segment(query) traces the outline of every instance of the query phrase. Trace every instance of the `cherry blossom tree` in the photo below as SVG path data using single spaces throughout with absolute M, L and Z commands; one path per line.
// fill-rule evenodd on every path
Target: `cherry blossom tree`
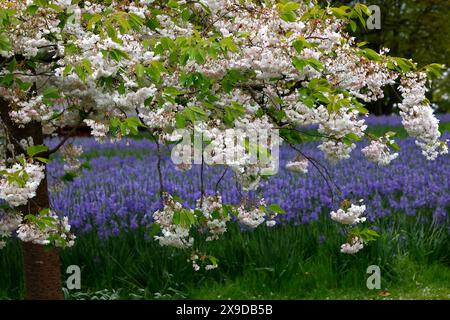
M 352 7 L 320 7 L 313 1 L 250 1 L 228 0 L 169 1 L 147 0 L 134 1 L 26 0 L 6 1 L 0 3 L 0 112 L 1 120 L 0 197 L 4 202 L 0 214 L 0 247 L 4 246 L 8 237 L 17 236 L 23 243 L 24 268 L 27 299 L 62 299 L 60 267 L 58 249 L 72 246 L 75 240 L 66 217 L 50 208 L 46 166 L 52 154 L 61 152 L 65 161 L 65 170 L 70 178 L 81 172 L 83 165 L 78 158 L 82 152 L 79 147 L 65 144 L 73 131 L 60 135 L 64 128 L 87 125 L 97 141 L 115 140 L 147 130 L 157 145 L 181 141 L 176 129 L 188 129 L 203 136 L 215 156 L 229 152 L 229 146 L 219 142 L 226 128 L 278 129 L 281 140 L 299 152 L 286 168 L 306 175 L 310 164 L 329 182 L 330 190 L 339 191 L 338 182 L 332 181 L 324 165 L 302 152 L 301 142 L 312 133 L 321 139 L 320 148 L 331 163 L 350 158 L 356 147 L 355 142 L 365 138 L 372 142 L 362 151 L 369 160 L 385 166 L 397 157 L 398 148 L 391 133 L 379 138 L 366 133 L 364 103 L 382 99 L 384 86 L 398 84 L 403 101 L 398 107 L 406 130 L 416 141 L 424 156 L 431 160 L 448 151 L 446 141 L 440 141 L 438 123 L 426 97 L 428 74 L 440 72 L 441 66 L 435 64 L 419 68 L 413 61 L 388 55 L 388 48 L 376 53 L 350 35 L 349 31 L 364 26 L 369 10 L 363 4 Z M 217 268 L 217 259 L 199 250 L 192 232 L 203 234 L 205 241 L 218 240 L 233 217 L 247 228 L 255 228 L 264 223 L 273 227 L 275 216 L 284 212 L 278 204 L 267 204 L 263 198 L 253 201 L 243 198 L 240 206 L 233 206 L 223 203 L 220 194 L 206 195 L 202 184 L 196 209 L 183 208 L 180 201 L 165 191 L 160 170 L 160 194 L 163 207 L 154 213 L 153 236 L 161 244 L 190 250 L 194 270 Z M 355 253 L 377 236 L 373 230 L 354 226 L 364 222 L 365 206 L 350 199 L 341 199 L 340 207 L 331 213 L 331 218 L 345 226 L 349 238 L 341 248 L 342 253 Z M 227 165 L 235 174 L 237 183 L 244 191 L 257 189 L 262 180 L 267 179 L 267 164 L 248 164 L 244 160 Z M 43 138 L 47 135 L 62 136 L 54 148 L 47 147 Z M 178 164 L 179 170 L 189 170 L 190 164 Z M 312 125 L 318 126 L 315 131 L 307 129 Z

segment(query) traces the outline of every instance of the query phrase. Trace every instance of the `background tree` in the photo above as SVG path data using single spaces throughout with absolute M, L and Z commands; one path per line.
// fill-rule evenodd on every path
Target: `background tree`
M 381 30 L 368 30 L 360 27 L 355 33 L 357 38 L 369 42 L 372 49 L 377 50 L 383 47 L 390 48 L 390 55 L 414 59 L 421 66 L 436 62 L 450 67 L 450 25 L 448 21 L 448 14 L 450 10 L 450 2 L 445 0 L 363 0 L 359 1 L 351 0 L 332 1 L 333 6 L 350 5 L 357 3 L 363 3 L 367 5 L 378 5 L 381 10 Z M 450 91 L 450 81 L 447 76 L 436 82 L 428 96 L 439 108 L 440 112 L 450 112 L 450 102 L 445 93 Z M 377 114 L 388 114 L 392 112 L 394 103 L 398 103 L 399 99 L 394 89 L 386 87 L 386 99 L 368 104 L 369 110 Z

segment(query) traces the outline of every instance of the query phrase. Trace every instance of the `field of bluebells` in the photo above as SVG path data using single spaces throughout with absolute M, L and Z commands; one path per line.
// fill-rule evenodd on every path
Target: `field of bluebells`
M 160 207 L 158 191 L 159 182 L 156 176 L 156 147 L 151 140 L 133 140 L 112 144 L 108 142 L 100 145 L 92 139 L 78 138 L 73 142 L 81 146 L 90 159 L 92 171 L 84 172 L 83 176 L 64 186 L 54 180 L 63 175 L 62 162 L 52 162 L 50 166 L 52 190 L 52 203 L 56 211 L 68 213 L 71 224 L 79 233 L 96 232 L 101 239 L 117 236 L 123 231 L 133 231 L 142 226 L 148 226 L 151 222 L 151 214 Z M 344 198 L 355 199 L 366 198 L 367 216 L 372 221 L 399 211 L 409 216 L 414 216 L 422 209 L 432 210 L 433 219 L 437 222 L 447 221 L 447 209 L 450 205 L 450 162 L 448 156 L 439 157 L 436 161 L 426 161 L 412 139 L 403 139 L 398 142 L 401 149 L 400 157 L 389 166 L 381 167 L 367 161 L 362 154 L 356 155 L 352 161 L 346 161 L 329 166 L 330 172 L 339 185 Z M 288 171 L 283 167 L 287 162 L 295 157 L 295 151 L 285 146 L 280 152 L 281 157 L 279 174 L 270 178 L 270 182 L 263 186 L 262 192 L 268 203 L 280 203 L 287 214 L 279 217 L 284 221 L 303 224 L 318 220 L 321 213 L 333 210 L 340 204 L 333 200 L 325 181 L 312 166 L 308 175 L 298 175 Z M 184 200 L 186 206 L 194 207 L 194 201 L 200 197 L 200 166 L 194 166 L 191 170 L 183 172 L 176 170 L 168 150 L 162 168 L 166 190 Z M 231 171 L 226 173 L 219 188 L 225 203 L 237 203 L 241 192 L 236 188 Z M 206 168 L 205 172 L 206 192 L 213 195 L 216 183 L 223 172 L 223 168 Z M 325 163 L 321 151 L 317 149 L 315 142 L 309 142 L 302 147 L 305 153 Z M 450 138 L 449 133 L 444 138 Z
M 332 196 L 318 171 L 311 166 L 306 176 L 286 171 L 284 165 L 296 155 L 287 145 L 282 147 L 279 173 L 263 186 L 262 192 L 267 202 L 279 204 L 287 213 L 278 217 L 278 225 L 272 229 L 264 227 L 241 234 L 235 224 L 222 240 L 206 246 L 219 260 L 220 268 L 209 272 L 194 272 L 183 253 L 174 249 L 162 248 L 148 238 L 152 213 L 159 208 L 156 147 L 151 140 L 143 139 L 100 144 L 91 139 L 78 137 L 72 143 L 83 146 L 84 158 L 92 167 L 72 182 L 62 183 L 59 178 L 63 173 L 63 163 L 57 159 L 49 165 L 52 206 L 57 212 L 67 214 L 78 237 L 76 247 L 62 251 L 63 268 L 72 264 L 80 265 L 83 271 L 82 290 L 66 293 L 68 298 L 96 298 L 103 299 L 126 298 L 320 298 L 390 298 L 410 297 L 415 291 L 420 298 L 450 298 L 450 223 L 450 155 L 441 156 L 435 161 L 427 161 L 411 138 L 399 139 L 400 155 L 390 166 L 382 167 L 369 163 L 358 150 L 351 160 L 328 166 L 330 173 L 339 184 L 343 197 L 354 200 L 365 199 L 368 220 L 381 235 L 378 240 L 353 257 L 338 253 L 344 236 L 327 215 L 339 205 L 336 195 Z M 170 159 L 170 150 L 165 148 L 162 169 L 165 188 L 193 207 L 194 201 L 200 197 L 200 166 L 193 166 L 189 172 L 176 171 Z M 21 279 L 16 273 L 22 268 L 11 268 L 11 264 L 21 264 L 17 247 L 11 246 L 0 258 L 1 274 L 0 296 L 21 296 L 22 289 L 10 279 Z M 241 195 L 228 171 L 218 188 L 225 203 L 236 203 Z M 374 263 L 382 268 L 383 290 L 371 291 L 365 287 L 366 267 Z M 368 118 L 369 125 L 378 126 L 380 130 L 393 130 L 400 125 L 399 117 Z M 223 171 L 220 166 L 205 170 L 206 193 L 212 194 Z M 325 163 L 315 140 L 301 146 L 305 153 Z M 450 122 L 450 115 L 443 115 L 440 122 Z M 450 140 L 450 133 L 446 132 L 443 137 Z M 359 149 L 367 143 L 361 141 Z

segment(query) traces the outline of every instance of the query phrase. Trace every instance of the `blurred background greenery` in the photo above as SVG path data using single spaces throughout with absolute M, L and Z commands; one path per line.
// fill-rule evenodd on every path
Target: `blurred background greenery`
M 320 0 L 324 4 L 329 3 L 335 7 L 360 3 L 379 6 L 381 13 L 381 30 L 366 30 L 359 28 L 355 35 L 360 39 L 369 42 L 372 49 L 377 50 L 382 47 L 390 48 L 390 55 L 411 58 L 418 63 L 420 67 L 432 63 L 446 64 L 447 70 L 450 66 L 450 0 L 360 0 L 326 1 Z M 439 112 L 450 112 L 450 74 L 446 72 L 442 78 L 434 81 L 428 97 L 436 106 Z M 386 99 L 372 103 L 368 106 L 370 111 L 376 114 L 388 114 L 394 111 L 393 105 L 400 100 L 393 88 L 388 87 L 386 93 Z

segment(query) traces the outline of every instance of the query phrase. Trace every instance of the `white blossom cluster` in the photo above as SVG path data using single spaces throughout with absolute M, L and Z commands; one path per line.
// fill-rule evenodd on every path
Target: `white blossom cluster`
M 362 217 L 366 209 L 366 205 L 359 205 L 351 204 L 349 208 L 345 209 L 340 208 L 336 211 L 332 211 L 330 214 L 332 219 L 333 220 L 345 225 L 351 225 L 359 223 L 366 221 L 366 217 Z
M 67 144 L 62 147 L 61 152 L 63 156 L 64 164 L 64 170 L 70 172 L 75 172 L 79 170 L 81 166 L 80 156 L 82 155 L 83 151 L 83 150 L 81 146 L 77 146 L 73 144 Z
M 154 236 L 154 239 L 158 241 L 161 246 L 172 246 L 178 248 L 188 248 L 192 246 L 195 239 L 189 235 L 190 227 L 185 227 L 180 224 L 175 224 L 173 220 L 175 212 L 180 212 L 183 208 L 182 204 L 174 200 L 169 194 L 165 194 L 164 208 L 153 213 L 153 217 L 154 223 L 156 223 L 160 226 L 161 230 L 161 235 Z
M 37 121 L 41 122 L 46 121 L 50 119 L 53 113 L 51 109 L 42 102 L 43 96 L 40 95 L 29 98 L 31 99 L 24 101 L 15 98 L 10 101 L 13 105 L 16 101 L 16 105 L 10 113 L 11 118 L 17 123 L 24 124 L 28 123 L 32 121 Z
M 356 54 L 351 46 L 354 42 L 354 38 L 350 38 L 347 45 L 335 47 L 336 49 L 334 58 L 328 58 L 326 63 L 328 71 L 327 79 L 332 83 L 346 89 L 356 97 L 366 102 L 375 101 L 384 97 L 383 86 L 394 84 L 398 75 L 387 67 L 387 62 L 384 61 L 378 62 L 366 59 L 362 60 L 360 56 Z M 384 47 L 379 54 L 381 55 L 386 54 L 389 50 Z
M 56 213 L 50 210 L 44 214 L 39 214 L 35 216 L 36 221 L 21 222 L 17 231 L 17 235 L 20 240 L 24 242 L 31 242 L 36 244 L 47 245 L 51 244 L 57 247 L 72 247 L 75 243 L 76 237 L 70 231 L 71 227 L 66 216 L 60 219 Z M 44 227 L 43 227 L 36 222 L 44 223 Z
M 357 237 L 353 237 L 350 243 L 346 243 L 341 246 L 341 252 L 347 254 L 354 254 L 358 252 L 364 248 L 364 242 L 361 238 Z
M 36 191 L 44 177 L 44 171 L 45 167 L 43 165 L 30 162 L 26 162 L 22 163 L 16 163 L 11 167 L 0 167 L 0 169 L 3 173 L 0 180 L 0 198 L 6 201 L 10 206 L 15 207 L 27 204 L 28 200 L 36 196 Z
M 230 216 L 226 213 L 223 212 L 222 200 L 221 196 L 217 194 L 218 195 L 205 197 L 204 196 L 203 201 L 197 200 L 197 204 L 196 208 L 202 212 L 206 220 L 206 225 L 208 229 L 209 234 L 205 241 L 218 240 L 220 236 L 226 232 L 227 230 L 226 224 L 231 220 Z
M 360 199 L 358 205 L 352 204 L 347 200 L 342 201 L 341 207 L 337 211 L 333 211 L 330 213 L 331 219 L 345 226 L 352 226 L 361 223 L 365 222 L 367 218 L 363 216 L 366 209 L 366 206 L 362 204 L 363 200 L 364 199 Z M 351 238 L 351 241 L 341 245 L 341 252 L 348 254 L 353 254 L 358 252 L 363 249 L 364 245 L 366 242 L 374 240 L 378 235 L 375 231 L 367 229 L 363 229 L 361 232 L 359 228 L 355 228 L 352 230 L 348 230 L 348 237 Z M 365 236 L 364 234 L 370 235 L 370 238 Z
M 95 137 L 96 140 L 100 142 L 104 141 L 105 138 L 109 131 L 109 127 L 103 123 L 97 122 L 91 119 L 85 119 L 84 122 L 90 127 L 92 131 L 91 132 L 92 136 Z
M 192 266 L 195 271 L 199 271 L 201 268 L 201 264 L 203 264 L 206 271 L 212 270 L 217 268 L 219 264 L 215 263 L 216 264 L 205 263 L 206 260 L 209 260 L 209 257 L 201 254 L 198 252 L 194 251 L 191 255 L 190 260 L 192 264 Z
M 402 102 L 398 105 L 403 120 L 402 123 L 409 135 L 416 138 L 416 144 L 422 148 L 422 153 L 430 160 L 436 159 L 439 154 L 448 154 L 448 149 L 447 142 L 443 142 L 439 140 L 441 134 L 439 131 L 439 120 L 434 116 L 433 111 L 429 104 L 425 102 L 426 98 L 425 94 L 427 90 L 425 85 L 426 81 L 426 73 L 409 73 L 404 77 L 402 77 L 399 89 L 403 98 Z
M 366 147 L 361 150 L 362 152 L 368 160 L 376 163 L 381 166 L 384 166 L 389 164 L 398 157 L 398 153 L 391 153 L 388 145 L 386 144 L 389 143 L 391 144 L 396 143 L 386 134 L 384 137 L 377 139 L 372 140 L 370 144 Z
M 336 162 L 340 160 L 350 158 L 350 154 L 357 146 L 353 143 L 347 143 L 341 140 L 345 137 L 350 134 L 356 135 L 358 138 L 362 138 L 367 127 L 364 120 L 358 118 L 359 112 L 356 110 L 343 107 L 337 114 L 329 114 L 329 112 L 323 108 L 317 108 L 320 120 L 318 132 L 324 136 L 322 144 L 320 144 L 318 148 L 324 152 L 325 158 L 331 162 Z
M 259 199 L 259 206 L 250 206 L 250 207 L 243 203 L 237 209 L 237 217 L 238 221 L 248 228 L 255 229 L 260 225 L 265 222 L 268 227 L 272 227 L 276 224 L 276 220 L 272 220 L 277 216 L 274 214 L 269 216 L 266 209 L 265 210 L 266 204 L 264 198 Z

